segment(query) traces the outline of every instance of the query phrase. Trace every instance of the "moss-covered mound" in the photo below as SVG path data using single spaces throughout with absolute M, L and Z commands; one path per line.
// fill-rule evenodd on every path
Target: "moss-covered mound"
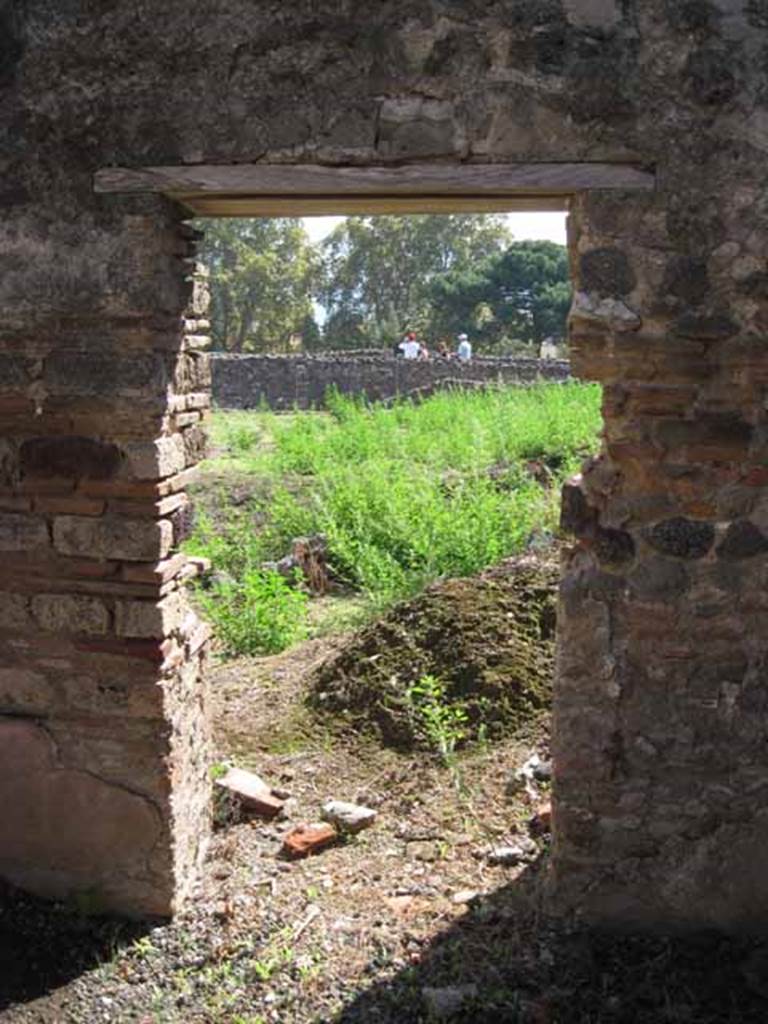
M 552 555 L 546 560 L 531 555 L 509 560 L 475 577 L 446 580 L 434 585 L 414 599 L 397 605 L 381 619 L 363 628 L 313 672 L 310 701 L 314 707 L 340 715 L 355 728 L 374 729 L 385 744 L 406 748 L 418 745 L 424 740 L 418 711 L 407 689 L 429 674 L 442 682 L 445 702 L 466 712 L 466 736 L 496 738 L 513 733 L 540 717 L 550 704 L 554 656 L 555 598 L 558 576 L 557 562 Z

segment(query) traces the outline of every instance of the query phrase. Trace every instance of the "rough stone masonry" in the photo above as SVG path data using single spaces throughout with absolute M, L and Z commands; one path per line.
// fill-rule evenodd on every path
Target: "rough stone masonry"
M 331 389 L 347 394 L 364 395 L 371 401 L 389 400 L 397 396 L 418 398 L 427 396 L 442 388 L 496 386 L 501 383 L 528 383 L 538 380 L 567 380 L 570 373 L 567 361 L 509 357 L 476 358 L 465 364 L 456 359 L 407 360 L 380 352 L 363 354 L 323 353 L 311 355 L 228 354 L 215 352 L 211 354 L 212 396 L 216 406 L 228 409 L 252 409 L 264 404 L 275 410 L 322 408 Z
M 204 310 L 190 306 L 194 236 L 185 225 L 186 210 L 165 198 L 96 195 L 91 182 L 98 168 L 197 164 L 466 165 L 545 161 L 630 162 L 655 171 L 655 192 L 585 191 L 573 200 L 569 231 L 576 296 L 571 317 L 572 369 L 605 385 L 603 449 L 566 496 L 565 521 L 577 536 L 563 576 L 554 744 L 555 798 L 550 907 L 601 924 L 759 929 L 768 911 L 768 877 L 761 867 L 768 831 L 766 707 L 768 528 L 768 192 L 768 4 L 763 0 L 419 0 L 181 3 L 8 0 L 0 5 L 0 578 L 0 874 L 44 893 L 89 893 L 127 912 L 168 911 L 184 896 L 205 843 L 207 798 L 205 693 L 199 670 L 204 635 L 187 609 L 180 582 L 189 567 L 173 551 L 184 522 L 184 487 L 203 447 L 201 423 L 208 400 Z

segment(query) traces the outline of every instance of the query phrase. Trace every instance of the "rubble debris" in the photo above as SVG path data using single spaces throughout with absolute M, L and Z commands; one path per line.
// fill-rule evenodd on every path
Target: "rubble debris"
M 322 817 L 340 830 L 352 833 L 356 833 L 372 825 L 376 818 L 377 812 L 371 808 L 351 803 L 335 800 L 329 800 L 322 807 Z
M 300 858 L 319 851 L 339 839 L 339 833 L 330 823 L 322 822 L 309 824 L 301 824 L 295 827 L 283 837 L 282 853 L 292 858 Z
M 540 796 L 536 783 L 550 782 L 552 774 L 552 766 L 550 761 L 543 760 L 538 753 L 533 753 L 524 764 L 510 773 L 506 785 L 506 795 L 512 799 L 524 792 L 531 801 L 537 800 Z
M 455 892 L 451 897 L 451 902 L 456 905 L 468 904 L 474 900 L 479 896 L 479 890 L 465 889 Z
M 466 1008 L 466 1004 L 478 996 L 478 986 L 473 983 L 463 985 L 442 987 L 423 987 L 422 992 L 422 997 L 430 1020 L 448 1020 Z
M 262 562 L 262 569 L 274 571 L 292 582 L 298 577 L 311 593 L 319 595 L 325 594 L 329 587 L 329 573 L 327 565 L 327 541 L 323 534 L 296 537 L 292 542 L 292 549 L 290 553 L 277 561 Z
M 350 728 L 374 731 L 384 744 L 408 750 L 426 744 L 407 696 L 408 688 L 428 674 L 439 678 L 445 686 L 445 701 L 465 713 L 467 740 L 482 735 L 492 740 L 519 733 L 541 719 L 550 705 L 554 660 L 555 605 L 559 568 L 552 551 L 546 557 L 530 554 L 507 560 L 477 576 L 439 581 L 414 598 L 396 605 L 381 618 L 358 631 L 312 672 L 310 702 L 320 712 L 340 715 Z
M 505 866 L 512 866 L 522 863 L 528 863 L 536 859 L 539 853 L 538 845 L 527 837 L 522 837 L 513 844 L 507 844 L 494 847 L 488 852 L 487 859 L 490 864 Z
M 547 834 L 551 831 L 551 814 L 552 816 L 551 802 L 547 801 L 539 806 L 535 814 L 529 820 L 529 830 L 531 834 L 539 836 Z
M 284 801 L 275 796 L 268 784 L 255 774 L 242 769 L 231 767 L 225 775 L 215 780 L 215 784 L 236 797 L 248 810 L 265 817 L 275 817 L 283 809 Z

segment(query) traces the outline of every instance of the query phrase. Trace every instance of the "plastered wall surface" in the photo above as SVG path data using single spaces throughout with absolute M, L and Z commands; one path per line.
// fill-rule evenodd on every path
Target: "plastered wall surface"
M 174 555 L 190 471 L 203 452 L 202 428 L 209 392 L 205 312 L 192 295 L 193 238 L 184 210 L 166 198 L 95 195 L 91 177 L 100 167 L 211 163 L 363 165 L 561 161 L 633 162 L 656 171 L 656 192 L 593 191 L 575 198 L 568 229 L 576 294 L 571 318 L 572 372 L 605 385 L 603 452 L 565 496 L 565 522 L 577 538 L 563 569 L 555 724 L 555 830 L 549 891 L 551 909 L 603 923 L 759 928 L 768 906 L 768 881 L 760 868 L 768 824 L 765 706 L 767 533 L 766 410 L 768 303 L 768 7 L 765 0 L 429 0 L 237 2 L 26 0 L 0 6 L 0 742 L 0 797 L 13 818 L 0 837 L 0 874 L 44 892 L 94 891 L 109 905 L 133 912 L 170 910 L 189 886 L 204 845 L 207 791 L 205 690 L 198 664 L 206 645 L 179 583 L 190 567 Z

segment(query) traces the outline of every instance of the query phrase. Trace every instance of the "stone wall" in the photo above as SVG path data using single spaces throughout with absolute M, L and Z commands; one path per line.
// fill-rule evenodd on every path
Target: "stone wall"
M 94 195 L 93 173 L 104 167 L 248 163 L 346 165 L 628 161 L 655 170 L 656 193 L 593 192 L 576 197 L 568 228 L 576 293 L 571 323 L 574 372 L 604 383 L 604 449 L 567 497 L 567 521 L 579 537 L 564 567 L 554 741 L 554 834 L 550 906 L 602 923 L 760 928 L 768 911 L 768 879 L 760 869 L 768 827 L 765 667 L 768 663 L 766 414 L 768 307 L 768 11 L 764 0 L 546 0 L 391 0 L 353 5 L 329 1 L 135 4 L 29 1 L 0 4 L 0 303 L 0 787 L 7 820 L 0 836 L 0 874 L 46 892 L 90 891 L 123 910 L 168 910 L 189 884 L 205 837 L 205 696 L 197 674 L 201 634 L 186 611 L 173 546 L 182 526 L 186 473 L 202 451 L 200 423 L 207 400 L 207 370 L 193 340 L 205 325 L 185 325 L 193 245 L 180 207 L 167 198 Z
M 486 383 L 526 383 L 537 379 L 564 380 L 569 376 L 569 363 L 559 360 L 542 360 L 527 358 L 475 358 L 466 365 L 455 359 L 407 360 L 384 354 L 370 355 L 321 354 L 314 356 L 284 355 L 235 355 L 212 353 L 212 379 L 214 403 L 221 408 L 246 409 L 265 404 L 271 409 L 321 408 L 330 387 L 346 394 L 366 394 L 370 400 L 385 400 L 398 396 L 423 396 L 447 386 L 470 386 Z
M 80 230 L 69 268 L 58 267 L 54 280 L 37 279 L 34 295 L 14 285 L 21 262 L 55 260 L 63 241 L 52 242 L 33 219 L 4 245 L 6 264 L 18 270 L 2 277 L 6 315 L 0 327 L 0 703 L 0 800 L 5 811 L 0 848 L 0 876 L 44 894 L 82 899 L 91 907 L 123 909 L 135 914 L 168 914 L 189 890 L 205 850 L 209 817 L 208 734 L 202 666 L 209 630 L 190 609 L 184 588 L 196 567 L 175 550 L 189 518 L 186 487 L 205 448 L 204 422 L 210 403 L 210 373 L 201 297 L 177 270 L 194 257 L 195 234 L 166 203 L 152 203 L 142 209 L 118 210 L 106 223 Z M 115 263 L 96 284 L 83 275 L 99 273 L 108 248 Z

